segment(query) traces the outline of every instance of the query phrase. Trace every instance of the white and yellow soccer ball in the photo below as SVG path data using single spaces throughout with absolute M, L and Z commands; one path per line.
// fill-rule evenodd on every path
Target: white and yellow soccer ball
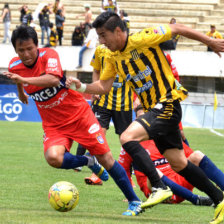
M 71 210 L 77 206 L 79 199 L 79 193 L 77 188 L 72 183 L 64 181 L 59 181 L 50 187 L 48 197 L 50 205 L 56 210 L 62 212 L 66 212 Z

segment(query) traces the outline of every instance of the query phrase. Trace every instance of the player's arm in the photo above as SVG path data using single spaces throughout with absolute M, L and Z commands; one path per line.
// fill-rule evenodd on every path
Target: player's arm
M 219 52 L 224 52 L 224 40 L 222 39 L 214 39 L 210 38 L 204 34 L 190 28 L 181 24 L 170 24 L 172 35 L 176 35 L 179 34 L 190 39 L 196 40 L 201 42 L 213 49 L 214 52 L 221 56 Z
M 98 81 L 100 78 L 100 70 L 94 69 L 94 70 L 92 74 L 92 82 Z M 100 95 L 98 94 L 92 94 L 92 101 L 99 100 L 100 99 Z
M 72 77 L 68 77 L 68 78 L 66 81 L 66 87 L 81 92 L 89 93 L 90 94 L 97 94 L 101 95 L 109 93 L 110 90 L 112 86 L 114 79 L 115 78 L 111 78 L 106 80 L 99 80 L 94 82 L 90 84 L 86 84 L 82 83 L 79 79 Z
M 54 75 L 48 74 L 43 75 L 38 77 L 23 77 L 17 74 L 10 72 L 4 72 L 3 74 L 13 81 L 17 84 L 24 84 L 33 85 L 41 87 L 54 87 L 59 85 L 60 77 Z
M 24 91 L 22 84 L 17 84 L 17 87 L 19 99 L 22 103 L 27 104 L 28 104 L 28 96 Z

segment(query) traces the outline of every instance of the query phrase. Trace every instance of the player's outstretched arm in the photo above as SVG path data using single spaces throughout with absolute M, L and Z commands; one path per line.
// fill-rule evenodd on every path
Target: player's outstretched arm
M 17 84 L 26 84 L 33 85 L 41 87 L 54 87 L 59 85 L 60 79 L 59 77 L 54 75 L 48 74 L 43 75 L 38 77 L 23 77 L 17 74 L 10 72 L 5 72 L 2 74 L 6 76 L 10 79 Z
M 17 87 L 19 99 L 22 103 L 27 104 L 28 104 L 28 96 L 24 91 L 22 84 L 17 84 Z
M 210 38 L 204 34 L 197 31 L 181 24 L 170 24 L 171 30 L 173 35 L 179 34 L 190 39 L 196 40 L 201 42 L 213 49 L 214 52 L 220 56 L 222 55 L 218 52 L 224 52 L 224 39 L 214 39 Z
M 112 86 L 114 79 L 115 78 L 111 78 L 106 80 L 99 80 L 94 82 L 90 84 L 86 84 L 82 83 L 79 79 L 72 77 L 68 77 L 66 81 L 66 87 L 81 92 L 83 92 L 91 94 L 100 94 L 98 95 L 106 94 L 109 92 Z

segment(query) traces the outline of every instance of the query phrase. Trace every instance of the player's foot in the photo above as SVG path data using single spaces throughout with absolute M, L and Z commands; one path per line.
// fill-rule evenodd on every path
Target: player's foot
M 101 179 L 99 178 L 93 173 L 90 177 L 87 177 L 84 179 L 86 184 L 91 185 L 102 185 L 103 183 Z
M 130 201 L 129 204 L 128 209 L 121 215 L 130 216 L 136 216 L 143 211 L 141 207 L 141 202 L 139 201 Z
M 169 187 L 166 188 L 168 189 L 156 188 L 152 187 L 152 192 L 147 200 L 148 201 L 143 202 L 141 206 L 142 209 L 153 207 L 153 206 L 166 200 L 171 198 L 173 194 Z
M 197 204 L 195 205 L 202 206 L 214 206 L 214 202 L 213 201 L 210 197 L 206 196 L 198 196 Z
M 100 164 L 98 162 L 96 158 L 94 157 L 96 156 L 92 156 L 88 153 L 87 153 L 84 155 L 88 158 L 88 162 L 87 166 L 93 171 L 91 172 L 95 173 L 101 180 L 106 181 L 107 181 L 109 177 L 108 173 L 104 167 Z
M 210 224 L 218 224 L 222 222 L 223 221 L 224 209 L 224 199 L 216 206 L 215 211 L 214 217 L 210 222 Z
M 82 167 L 77 167 L 75 168 L 74 169 L 75 172 L 80 172 L 82 169 Z

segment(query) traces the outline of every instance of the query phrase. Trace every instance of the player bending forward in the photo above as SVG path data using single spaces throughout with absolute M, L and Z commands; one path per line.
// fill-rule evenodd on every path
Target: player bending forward
M 19 26 L 13 31 L 12 38 L 12 43 L 15 50 L 19 57 L 13 58 L 9 64 L 9 72 L 3 73 L 17 84 L 19 96 L 20 100 L 24 103 L 28 103 L 28 97 L 24 92 L 23 87 L 35 102 L 38 110 L 42 119 L 42 124 L 44 132 L 44 152 L 45 158 L 49 165 L 56 168 L 67 169 L 73 169 L 77 167 L 86 165 L 103 180 L 108 180 L 108 171 L 129 202 L 129 208 L 122 214 L 130 216 L 138 215 L 141 211 L 141 202 L 133 190 L 130 182 L 123 167 L 116 161 L 113 158 L 102 130 L 90 107 L 80 93 L 66 88 L 65 84 L 65 80 L 58 55 L 53 49 L 47 48 L 38 49 L 38 39 L 36 31 L 32 28 L 28 26 Z M 95 155 L 95 157 L 90 156 L 76 156 L 70 153 L 70 149 L 74 140 L 88 149 L 91 155 Z M 95 158 L 107 169 L 107 171 L 100 165 L 99 165 Z

